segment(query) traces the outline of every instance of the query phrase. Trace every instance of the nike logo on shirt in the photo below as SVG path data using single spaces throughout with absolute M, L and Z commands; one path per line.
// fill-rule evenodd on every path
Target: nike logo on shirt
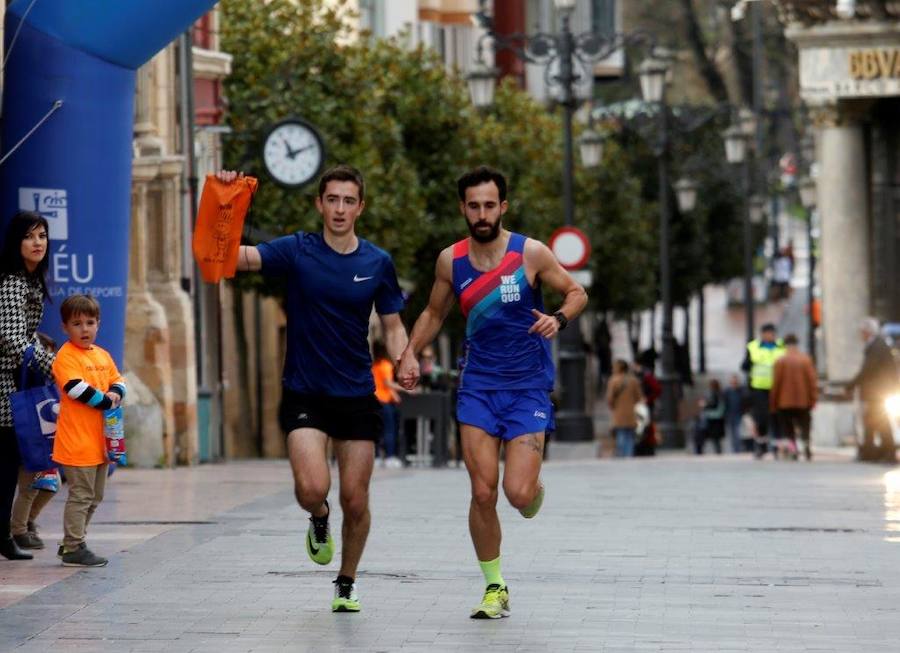
M 373 277 L 374 276 L 359 277 L 358 275 L 354 275 L 353 281 L 356 282 L 360 282 L 372 279 Z

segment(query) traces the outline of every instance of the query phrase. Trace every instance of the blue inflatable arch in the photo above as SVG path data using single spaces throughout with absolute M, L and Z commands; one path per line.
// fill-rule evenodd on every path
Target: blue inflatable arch
M 118 365 L 123 365 L 126 299 L 128 277 L 133 108 L 137 69 L 213 6 L 216 0 L 16 0 L 7 8 L 4 33 L 7 55 L 0 136 L 5 160 L 0 167 L 0 227 L 19 209 L 37 210 L 46 216 L 51 226 L 51 277 L 56 308 L 66 295 L 81 292 L 95 294 L 101 302 L 104 322 L 98 342 L 111 352 Z M 57 310 L 47 311 L 42 329 L 63 343 Z

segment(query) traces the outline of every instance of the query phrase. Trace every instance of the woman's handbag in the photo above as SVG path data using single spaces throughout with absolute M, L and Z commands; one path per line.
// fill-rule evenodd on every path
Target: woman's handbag
M 52 460 L 53 445 L 56 431 L 56 423 L 59 410 L 59 391 L 54 383 L 44 378 L 42 383 L 28 387 L 28 367 L 34 359 L 34 348 L 30 345 L 24 352 L 19 386 L 20 390 L 10 395 L 14 430 L 16 434 L 23 467 L 28 471 L 37 472 L 57 467 Z

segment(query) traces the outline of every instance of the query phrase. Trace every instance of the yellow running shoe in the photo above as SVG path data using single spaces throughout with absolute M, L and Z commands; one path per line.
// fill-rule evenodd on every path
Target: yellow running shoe
M 519 511 L 522 516 L 527 519 L 530 519 L 536 516 L 542 505 L 544 497 L 545 491 L 543 482 L 540 482 L 539 489 L 536 495 L 530 504 Z
M 329 521 L 330 513 L 330 508 L 329 513 L 323 518 L 318 518 L 310 517 L 306 541 L 306 549 L 311 560 L 320 565 L 327 565 L 332 559 L 334 551 L 334 542 L 330 533 Z
M 476 619 L 497 619 L 509 616 L 509 593 L 507 587 L 496 584 L 491 584 L 486 589 L 481 604 L 471 611 L 471 618 Z
M 359 612 L 361 608 L 358 596 L 356 590 L 355 582 L 347 582 L 341 579 L 334 581 L 335 587 L 335 596 L 332 603 L 332 612 Z

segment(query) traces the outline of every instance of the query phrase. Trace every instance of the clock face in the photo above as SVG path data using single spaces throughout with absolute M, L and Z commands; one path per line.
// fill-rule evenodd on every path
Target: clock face
M 324 159 L 324 147 L 318 134 L 311 125 L 299 120 L 293 119 L 275 125 L 266 138 L 263 147 L 263 159 L 267 170 L 274 180 L 283 185 L 293 187 L 301 186 L 309 182 L 318 174 Z

